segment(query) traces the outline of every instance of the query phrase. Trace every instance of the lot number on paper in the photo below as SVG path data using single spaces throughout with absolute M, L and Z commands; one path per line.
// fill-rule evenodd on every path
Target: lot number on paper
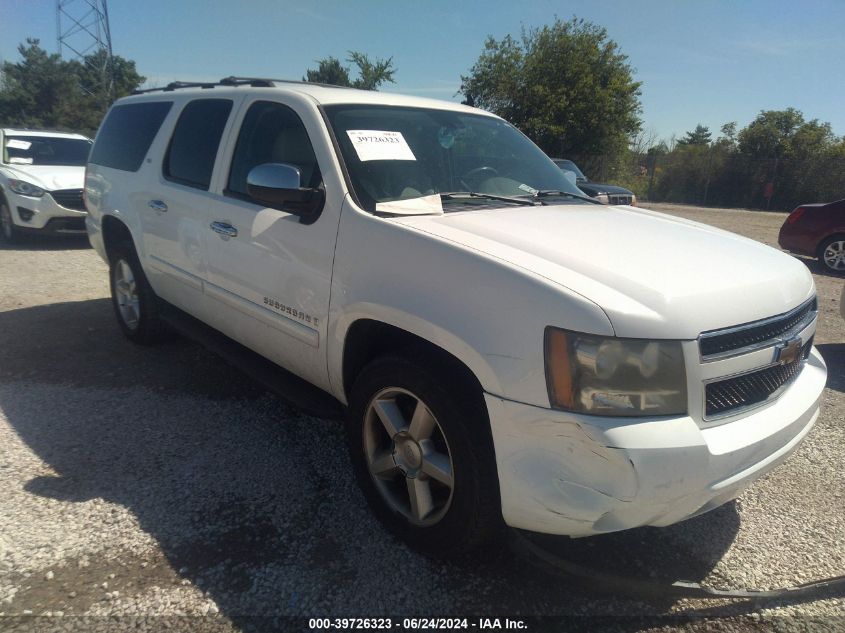
M 401 133 L 393 131 L 361 130 L 348 130 L 347 133 L 361 161 L 382 160 L 416 160 L 414 155 Z
M 27 150 L 31 147 L 32 143 L 30 142 L 17 139 L 9 139 L 6 144 L 7 148 L 12 148 L 16 149 Z

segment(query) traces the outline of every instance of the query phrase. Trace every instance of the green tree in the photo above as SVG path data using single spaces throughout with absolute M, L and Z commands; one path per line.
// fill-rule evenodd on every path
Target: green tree
M 18 63 L 4 62 L 3 67 L 4 82 L 0 90 L 0 122 L 5 125 L 24 127 L 42 127 L 57 128 L 62 126 L 75 104 L 71 96 L 75 94 L 77 80 L 75 76 L 65 72 L 64 63 L 58 54 L 49 54 L 41 48 L 37 39 L 27 39 L 25 44 L 19 45 L 18 50 L 22 60 Z
M 738 135 L 739 152 L 752 158 L 785 158 L 791 153 L 792 138 L 801 127 L 805 125 L 803 114 L 795 108 L 789 108 L 781 111 L 761 111 L 754 121 L 740 131 Z
M 719 140 L 723 141 L 730 146 L 735 146 L 737 138 L 737 122 L 733 121 L 722 125 L 720 129 L 722 135 Z
M 337 58 L 331 57 L 317 60 L 318 65 L 318 69 L 308 69 L 303 80 L 314 83 L 319 83 L 350 87 L 352 84 L 349 75 L 349 69 L 343 66 Z
M 104 51 L 97 51 L 80 60 L 64 61 L 58 54 L 49 54 L 41 47 L 38 39 L 28 39 L 18 49 L 21 59 L 18 63 L 5 62 L 2 69 L 3 81 L 0 87 L 0 124 L 12 126 L 63 129 L 93 135 L 114 97 L 126 96 L 146 80 L 137 73 L 134 62 L 114 55 L 109 70 L 112 90 L 107 79 L 95 69 L 105 68 Z
M 317 60 L 318 67 L 314 69 L 307 69 L 304 81 L 350 87 L 366 90 L 377 90 L 379 86 L 386 82 L 394 83 L 393 75 L 397 70 L 393 67 L 392 58 L 370 60 L 367 55 L 356 51 L 350 51 L 347 61 L 354 64 L 358 69 L 359 77 L 353 81 L 350 77 L 350 68 L 343 65 L 337 58 L 329 57 Z
M 677 142 L 678 145 L 698 145 L 705 146 L 710 144 L 711 140 L 711 134 L 708 127 L 698 124 L 693 131 L 688 131 L 684 137 Z
M 488 36 L 481 55 L 462 81 L 460 92 L 465 96 L 465 102 L 499 114 L 518 127 L 548 153 L 561 155 L 600 154 L 616 157 L 624 154 L 630 138 L 641 128 L 640 83 L 633 80 L 633 70 L 615 42 L 609 38 L 605 29 L 584 20 L 574 18 L 565 22 L 558 19 L 551 25 L 523 31 L 519 40 L 509 35 L 500 40 Z

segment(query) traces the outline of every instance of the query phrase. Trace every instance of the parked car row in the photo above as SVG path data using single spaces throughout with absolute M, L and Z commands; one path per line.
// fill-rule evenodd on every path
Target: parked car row
M 639 208 L 629 190 L 590 181 L 571 160 L 550 158 L 504 119 L 460 104 L 278 80 L 229 77 L 216 84 L 176 84 L 116 101 L 93 143 L 80 135 L 3 129 L 2 220 L 6 240 L 26 230 L 71 231 L 85 227 L 92 245 L 109 266 L 113 310 L 122 332 L 134 343 L 153 344 L 169 326 L 192 329 L 225 354 L 247 355 L 290 373 L 285 383 L 346 414 L 350 459 L 366 498 L 385 526 L 416 546 L 442 556 L 489 542 L 502 524 L 542 533 L 586 536 L 648 525 L 668 525 L 721 506 L 790 455 L 817 421 L 827 367 L 813 344 L 819 310 L 813 277 L 795 258 L 751 240 Z M 780 235 L 783 247 L 818 255 L 831 270 L 845 270 L 845 236 L 838 233 L 835 205 L 803 205 L 789 216 Z

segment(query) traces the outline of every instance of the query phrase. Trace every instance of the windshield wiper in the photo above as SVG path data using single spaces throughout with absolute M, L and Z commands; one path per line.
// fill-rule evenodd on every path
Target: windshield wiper
M 564 196 L 582 200 L 596 204 L 604 204 L 593 198 L 583 195 L 576 194 L 571 192 L 560 190 L 549 189 L 547 190 L 539 190 L 532 195 L 536 199 L 553 196 Z
M 442 200 L 455 200 L 463 198 L 473 198 L 493 200 L 507 202 L 525 206 L 535 206 L 536 203 L 532 200 L 484 193 L 480 193 L 469 191 L 457 191 L 453 192 L 443 192 L 439 193 Z

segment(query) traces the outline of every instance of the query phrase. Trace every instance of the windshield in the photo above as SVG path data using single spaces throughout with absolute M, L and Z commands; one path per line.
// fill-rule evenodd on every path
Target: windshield
M 32 136 L 6 136 L 3 149 L 3 162 L 10 164 L 33 165 L 72 166 L 85 166 L 88 154 L 92 144 L 90 140 L 58 137 Z
M 487 116 L 432 109 L 366 105 L 335 105 L 324 108 L 337 139 L 358 201 L 366 210 L 373 211 L 377 203 L 405 200 L 449 192 L 471 192 L 501 196 L 530 196 L 539 190 L 558 190 L 583 195 L 541 150 L 513 126 L 499 119 Z M 487 200 L 491 204 L 504 204 L 501 200 Z
M 554 162 L 560 169 L 573 174 L 577 181 L 588 181 L 587 177 L 580 170 L 575 163 L 567 159 L 555 159 Z

